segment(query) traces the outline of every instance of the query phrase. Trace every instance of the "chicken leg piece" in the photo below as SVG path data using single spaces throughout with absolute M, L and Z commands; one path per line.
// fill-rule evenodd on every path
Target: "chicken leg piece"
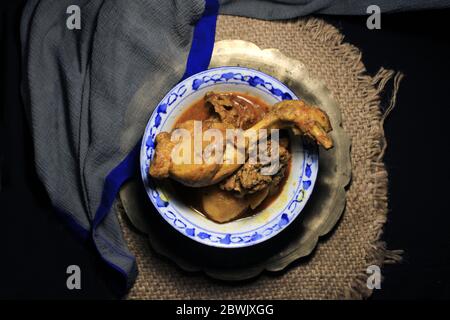
M 202 161 L 197 164 L 195 160 L 194 138 L 196 125 L 194 120 L 189 120 L 178 125 L 175 129 L 183 129 L 190 134 L 190 157 L 184 163 L 180 160 L 183 155 L 178 153 L 176 149 L 177 142 L 172 141 L 172 135 L 167 132 L 161 132 L 156 137 L 156 147 L 154 157 L 150 165 L 149 172 L 150 176 L 157 179 L 172 178 L 187 186 L 198 187 L 209 185 L 211 180 L 221 167 L 221 161 L 206 161 L 202 154 L 198 155 Z M 209 129 L 216 129 L 221 131 L 225 137 L 226 126 L 220 122 L 206 120 L 202 122 L 202 131 L 198 133 L 203 136 L 203 132 Z M 202 146 L 200 151 L 203 152 L 208 143 L 201 141 Z M 221 145 L 224 142 L 220 141 Z
M 329 119 L 326 113 L 319 108 L 306 105 L 303 101 L 295 100 L 285 100 L 274 105 L 266 115 L 260 121 L 250 128 L 244 131 L 244 136 L 248 137 L 253 132 L 257 132 L 262 129 L 278 129 L 291 128 L 295 133 L 304 135 L 314 140 L 320 145 L 326 149 L 330 149 L 333 145 L 331 138 L 326 134 L 332 130 Z M 242 163 L 228 163 L 224 161 L 220 164 L 177 164 L 172 161 L 170 156 L 174 144 L 168 139 L 168 134 L 163 132 L 158 135 L 156 139 L 157 144 L 155 152 L 155 157 L 152 162 L 150 168 L 150 175 L 155 178 L 165 178 L 170 177 L 185 185 L 193 187 L 200 187 L 209 186 L 218 183 L 232 174 L 242 166 Z M 248 138 L 245 140 L 246 144 L 245 152 L 246 154 L 249 146 Z M 235 147 L 235 153 L 230 152 L 234 155 L 240 151 Z M 223 152 L 225 161 L 227 152 Z M 224 141 L 224 150 L 226 145 L 227 141 Z M 168 143 L 160 143 L 165 140 Z
M 318 108 L 306 105 L 303 101 L 295 100 L 285 100 L 275 104 L 264 118 L 249 129 L 256 131 L 262 129 L 277 129 L 292 128 L 294 132 L 302 134 L 316 141 L 320 145 L 326 149 L 332 148 L 333 144 L 331 138 L 327 135 L 332 129 L 328 116 L 325 112 Z

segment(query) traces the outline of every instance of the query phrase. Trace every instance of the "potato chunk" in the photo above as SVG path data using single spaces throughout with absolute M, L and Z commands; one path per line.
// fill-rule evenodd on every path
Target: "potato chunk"
M 217 186 L 212 186 L 205 189 L 201 197 L 202 199 L 202 205 L 205 212 L 211 220 L 220 223 L 224 223 L 235 219 L 242 215 L 248 209 L 249 205 L 249 201 L 245 198 L 238 198 L 234 196 L 231 192 L 223 191 Z

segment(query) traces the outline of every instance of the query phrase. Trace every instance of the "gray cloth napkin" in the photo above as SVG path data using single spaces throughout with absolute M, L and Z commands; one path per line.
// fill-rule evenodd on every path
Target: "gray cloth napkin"
M 121 234 L 116 214 L 107 214 L 96 218 L 103 197 L 105 180 L 109 173 L 123 161 L 138 142 L 154 107 L 184 74 L 194 26 L 204 10 L 204 2 L 200 0 L 187 1 L 103 0 L 30 0 L 25 7 L 21 25 L 24 65 L 23 91 L 33 136 L 36 169 L 47 190 L 53 205 L 82 236 L 92 238 L 102 258 L 112 267 L 124 275 L 130 285 L 136 274 L 134 258 L 128 250 Z M 82 20 L 81 30 L 70 30 L 66 27 L 67 7 L 75 4 L 80 7 Z
M 135 171 L 138 145 L 147 121 L 159 101 L 183 76 L 187 70 L 191 73 L 207 66 L 212 48 L 215 29 L 216 0 L 208 0 L 205 12 L 205 0 L 175 0 L 171 1 L 143 0 L 28 0 L 23 13 L 21 31 L 23 55 L 23 84 L 22 89 L 33 138 L 36 170 L 46 189 L 55 208 L 81 236 L 92 240 L 104 261 L 124 276 L 126 288 L 132 284 L 136 275 L 136 264 L 123 239 L 116 215 L 111 212 L 111 206 L 120 184 Z M 264 1 L 248 0 L 222 0 L 221 13 L 267 19 L 285 19 L 317 12 L 332 14 L 365 14 L 367 6 L 373 1 L 293 0 Z M 448 1 L 385 0 L 377 1 L 382 11 L 449 6 Z M 77 4 L 81 10 L 81 30 L 69 30 L 66 25 L 67 7 Z
M 450 7 L 450 0 L 221 0 L 221 13 L 233 15 L 250 17 L 269 20 L 278 19 L 289 19 L 316 13 L 334 15 L 363 15 L 367 14 L 367 8 L 372 5 L 376 5 L 380 7 L 380 12 L 383 13 L 425 9 Z

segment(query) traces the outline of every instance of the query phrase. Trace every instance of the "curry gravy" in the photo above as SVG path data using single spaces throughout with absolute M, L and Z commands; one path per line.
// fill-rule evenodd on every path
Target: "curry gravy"
M 178 199 L 179 199 L 185 204 L 193 209 L 200 214 L 207 217 L 207 215 L 202 205 L 201 197 L 205 188 L 195 188 L 186 186 L 178 182 L 171 180 L 172 185 Z M 180 115 L 175 123 L 174 128 L 180 124 L 189 120 L 193 120 L 204 121 L 213 116 L 214 110 L 206 104 L 204 98 L 202 98 L 195 102 Z M 291 160 L 288 161 L 285 175 L 279 184 L 275 192 L 267 196 L 259 206 L 254 209 L 249 208 L 240 216 L 235 220 L 240 219 L 254 215 L 262 211 L 271 205 L 281 193 L 289 176 L 291 168 Z M 257 108 L 261 108 L 265 114 L 271 107 L 261 99 L 250 95 L 236 92 L 234 94 L 240 98 L 244 99 L 253 104 Z M 280 137 L 287 136 L 286 132 L 282 130 L 280 132 Z

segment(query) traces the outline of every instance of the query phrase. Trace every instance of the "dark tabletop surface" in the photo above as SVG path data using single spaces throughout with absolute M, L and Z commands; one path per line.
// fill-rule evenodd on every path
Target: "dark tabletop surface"
M 384 124 L 389 145 L 385 158 L 389 174 L 389 213 L 383 237 L 389 249 L 405 249 L 404 263 L 385 266 L 382 270 L 385 279 L 380 290 L 376 290 L 371 299 L 450 298 L 450 207 L 449 203 L 450 161 L 448 122 L 449 109 L 450 39 L 447 33 L 450 10 L 382 15 L 381 30 L 367 30 L 365 17 L 322 17 L 342 31 L 346 40 L 360 48 L 363 53 L 363 60 L 370 74 L 375 74 L 380 66 L 404 72 L 405 76 L 400 88 L 397 105 Z M 113 275 L 104 266 L 90 246 L 82 242 L 65 227 L 50 207 L 48 198 L 34 171 L 32 145 L 19 92 L 20 71 L 18 27 L 23 0 L 1 2 L 1 38 L 3 46 L 0 59 L 2 83 L 1 89 L 0 132 L 1 189 L 0 194 L 0 298 L 115 298 L 114 290 L 110 286 Z M 66 286 L 66 267 L 72 264 L 80 265 L 82 275 L 82 290 L 68 290 Z

